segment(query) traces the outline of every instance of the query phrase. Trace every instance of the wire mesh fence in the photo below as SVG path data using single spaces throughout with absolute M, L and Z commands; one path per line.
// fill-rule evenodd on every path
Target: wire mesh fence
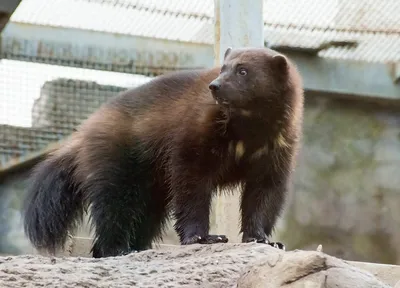
M 55 66 L 44 64 L 29 63 L 10 60 L 2 60 L 0 67 L 0 98 L 1 104 L 0 123 L 0 160 L 3 165 L 15 157 L 22 157 L 31 152 L 43 149 L 51 143 L 62 139 L 70 134 L 76 127 L 83 120 L 109 98 L 124 89 L 146 82 L 150 77 L 143 76 L 68 67 Z
M 68 136 L 83 120 L 109 98 L 122 90 L 144 83 L 156 75 L 175 70 L 209 66 L 212 60 L 214 1 L 157 0 L 23 0 L 1 34 L 0 55 L 0 168 L 6 166 L 9 161 L 24 157 Z M 352 1 L 336 0 L 265 0 L 264 9 L 265 41 L 268 47 L 288 47 L 314 49 L 332 42 L 319 52 L 319 57 L 325 57 L 372 62 L 393 63 L 400 61 L 400 2 L 396 0 L 356 0 Z

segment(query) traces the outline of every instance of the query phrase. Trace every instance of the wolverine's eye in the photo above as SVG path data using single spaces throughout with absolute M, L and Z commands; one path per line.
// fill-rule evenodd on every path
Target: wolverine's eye
M 245 68 L 241 68 L 238 70 L 238 74 L 242 76 L 246 76 L 247 74 L 247 70 Z
M 223 65 L 220 70 L 220 74 L 225 70 L 226 66 L 224 65 Z

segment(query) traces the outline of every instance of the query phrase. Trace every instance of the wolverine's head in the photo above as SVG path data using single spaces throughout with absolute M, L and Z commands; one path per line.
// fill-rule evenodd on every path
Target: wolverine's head
M 288 87 L 289 82 L 289 63 L 286 57 L 272 50 L 265 48 L 240 48 L 236 49 L 228 48 L 225 53 L 224 60 L 219 76 L 210 83 L 209 87 L 213 96 L 219 105 L 235 108 L 242 108 L 255 109 L 261 105 L 262 107 L 269 103 L 274 102 L 276 98 L 281 96 Z

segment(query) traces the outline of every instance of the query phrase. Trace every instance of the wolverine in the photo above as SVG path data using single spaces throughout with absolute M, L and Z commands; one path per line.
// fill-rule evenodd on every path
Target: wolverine
M 72 135 L 33 169 L 23 206 L 24 232 L 34 246 L 52 253 L 64 245 L 69 232 L 77 227 L 88 208 L 94 236 L 91 252 L 95 258 L 121 255 L 151 248 L 152 242 L 161 239 L 166 222 L 170 219 L 175 219 L 174 228 L 182 245 L 198 243 L 209 244 L 228 241 L 226 235 L 209 235 L 209 220 L 212 197 L 220 190 L 231 190 L 238 185 L 241 189 L 240 207 L 242 242 L 260 242 L 284 248 L 281 242 L 268 242 L 277 220 L 281 214 L 294 170 L 302 134 L 303 98 L 302 80 L 294 64 L 285 56 L 269 48 L 247 48 L 226 49 L 222 66 L 209 69 L 173 72 L 159 76 L 142 85 L 119 93 L 104 104 L 84 121 Z

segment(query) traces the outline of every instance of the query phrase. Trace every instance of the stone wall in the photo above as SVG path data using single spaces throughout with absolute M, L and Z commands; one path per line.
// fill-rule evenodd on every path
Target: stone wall
M 47 127 L 56 128 L 59 130 L 65 129 L 70 132 L 85 119 L 111 97 L 127 88 L 123 87 L 106 85 L 101 85 L 95 82 L 89 81 L 67 79 L 63 78 L 45 82 L 41 89 L 39 98 L 35 100 L 32 109 L 32 127 Z
M 294 189 L 288 203 L 282 227 L 278 232 L 279 238 L 291 248 L 303 248 L 314 247 L 322 242 L 326 253 L 347 259 L 386 263 L 400 264 L 400 180 L 399 176 L 400 166 L 400 111 L 384 109 L 373 105 L 364 104 L 360 101 L 331 100 L 321 97 L 308 97 L 306 107 L 303 144 L 294 181 Z
M 400 229 L 398 229 L 400 220 L 400 180 L 398 176 L 400 169 L 400 110 L 381 108 L 376 105 L 368 105 L 360 101 L 341 100 L 317 96 L 307 96 L 305 113 L 303 146 L 300 154 L 292 189 L 283 215 L 273 238 L 286 243 L 288 249 L 315 249 L 318 244 L 322 244 L 326 253 L 346 259 L 393 264 L 400 264 Z M 238 241 L 238 197 L 224 197 L 215 204 L 212 220 L 212 230 L 227 234 L 232 242 Z M 17 208 L 20 192 L 24 187 L 24 183 L 21 179 L 8 179 L 0 187 L 0 203 L 5 203 L 12 198 Z M 169 228 L 165 243 L 177 243 L 177 238 L 173 230 Z M 13 225 L 14 231 L 18 231 L 17 221 L 9 222 Z M 0 216 L 7 214 L 9 209 L 3 207 Z M 87 230 L 83 229 L 77 235 L 87 236 Z M 0 226 L 0 232 L 5 226 Z

